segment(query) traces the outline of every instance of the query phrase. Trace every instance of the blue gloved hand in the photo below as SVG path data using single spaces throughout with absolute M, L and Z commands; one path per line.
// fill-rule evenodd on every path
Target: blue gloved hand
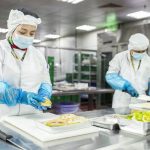
M 106 77 L 105 75 L 107 83 L 114 89 L 116 90 L 120 90 L 128 93 L 132 96 L 134 97 L 138 97 L 139 94 L 138 93 L 135 88 L 134 89 L 130 82 L 121 77 L 119 74 L 115 73 L 108 73 L 107 75 L 106 73 Z
M 138 97 L 139 95 L 136 89 L 128 82 L 126 82 L 123 88 L 123 91 L 128 93 L 133 97 Z
M 0 102 L 1 104 L 5 104 L 9 106 L 14 106 L 18 103 L 17 100 L 19 98 L 21 90 L 20 89 L 16 89 L 12 87 L 12 86 L 5 82 L 1 81 L 0 82 Z
M 47 108 L 40 105 L 41 104 L 39 103 L 44 101 L 44 99 L 36 94 L 28 92 L 22 91 L 22 89 L 17 89 L 10 85 L 6 82 L 0 81 L 0 103 L 2 104 L 6 104 L 8 106 L 14 106 L 19 103 L 30 105 L 37 109 L 42 110 L 46 110 Z
M 24 104 L 30 105 L 39 110 L 47 110 L 47 108 L 43 106 L 42 107 L 40 103 L 45 101 L 45 99 L 37 94 L 30 92 L 22 91 L 22 92 L 18 100 L 19 103 Z
M 52 86 L 50 84 L 46 83 L 42 83 L 40 86 L 39 90 L 38 91 L 38 95 L 44 98 L 52 99 L 51 98 L 52 94 Z

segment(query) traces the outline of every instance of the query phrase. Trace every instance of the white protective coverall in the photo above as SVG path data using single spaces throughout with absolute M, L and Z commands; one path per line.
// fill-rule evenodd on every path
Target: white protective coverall
M 4 81 L 11 85 L 12 85 L 16 88 L 21 88 L 26 91 L 30 92 L 34 92 L 37 93 L 41 83 L 50 83 L 50 78 L 48 70 L 46 61 L 44 56 L 41 51 L 32 46 L 29 46 L 24 60 L 23 61 L 19 60 L 16 60 L 12 53 L 11 54 L 12 49 L 7 39 L 0 41 L 0 80 Z M 22 104 L 18 104 L 15 106 L 8 106 L 5 104 L 0 104 L 0 118 L 1 116 L 10 115 L 18 115 L 23 114 L 34 113 L 38 112 L 35 108 L 29 105 Z M 36 19 L 30 16 L 24 17 L 23 13 L 20 12 L 16 10 L 15 10 L 10 12 L 12 12 L 9 17 L 8 23 L 9 31 L 6 37 L 9 37 L 14 29 L 21 23 L 26 23 L 31 24 L 35 23 L 36 26 Z M 15 19 L 15 23 L 11 24 Z M 22 51 L 18 50 L 18 51 L 18 54 Z M 18 18 L 18 23 L 17 21 Z

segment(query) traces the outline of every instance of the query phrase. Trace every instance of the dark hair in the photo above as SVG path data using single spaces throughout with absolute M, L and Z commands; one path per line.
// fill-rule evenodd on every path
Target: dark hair
M 20 8 L 22 9 L 16 9 L 24 13 L 24 15 L 28 15 L 32 16 L 36 18 L 40 18 L 39 17 L 36 13 L 32 12 L 29 10 L 25 8 Z

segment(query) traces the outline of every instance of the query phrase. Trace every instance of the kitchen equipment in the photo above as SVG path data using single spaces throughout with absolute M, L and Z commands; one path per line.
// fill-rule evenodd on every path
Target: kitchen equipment
M 95 121 L 93 122 L 93 126 L 94 126 L 107 129 L 112 130 L 119 130 L 120 129 L 119 124 L 115 123 L 117 124 L 109 123 L 105 123 Z
M 110 115 L 107 116 L 106 114 L 106 116 L 95 118 L 92 123 L 92 125 L 98 127 L 107 129 L 112 130 L 119 130 L 120 128 L 118 122 L 117 124 L 117 119 L 112 116 L 114 115 L 108 116 Z
M 15 146 L 16 147 L 20 148 L 18 149 L 27 150 L 24 148 L 20 145 L 19 145 L 17 141 L 19 141 L 17 139 L 12 136 L 7 134 L 0 130 L 0 139 L 6 142 L 8 142 Z
M 67 102 L 59 102 L 61 103 L 54 104 L 54 107 L 57 114 L 63 114 L 70 113 L 74 113 L 78 112 L 80 105 L 79 103 Z

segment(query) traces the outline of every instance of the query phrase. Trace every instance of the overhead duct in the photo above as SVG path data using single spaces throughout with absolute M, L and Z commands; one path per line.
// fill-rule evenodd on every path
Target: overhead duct
M 109 3 L 102 5 L 98 6 L 98 8 L 122 8 L 123 6 L 113 3 Z
M 148 19 L 146 20 L 139 21 L 128 23 L 122 24 L 120 27 L 121 31 L 120 40 L 119 38 L 118 42 L 128 42 L 129 37 L 133 34 L 137 33 L 141 33 L 145 34 L 150 40 L 150 20 Z

